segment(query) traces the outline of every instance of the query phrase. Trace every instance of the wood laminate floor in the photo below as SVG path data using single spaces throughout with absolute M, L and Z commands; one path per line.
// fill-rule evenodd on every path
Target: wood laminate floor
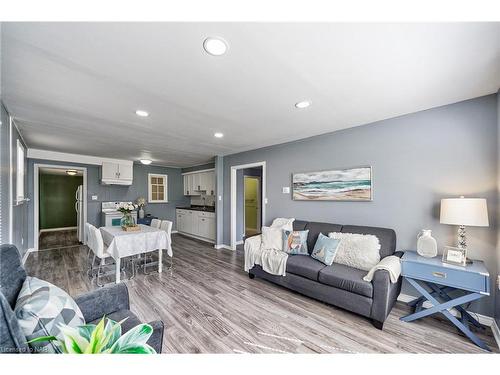
M 79 244 L 77 233 L 77 229 L 64 229 L 66 230 L 61 230 L 45 232 L 41 232 L 39 236 L 39 249 L 42 250 L 60 248 L 64 247 L 75 246 Z
M 216 250 L 210 245 L 179 235 L 173 235 L 174 268 L 161 274 L 139 275 L 126 283 L 130 292 L 131 308 L 143 321 L 162 320 L 165 325 L 163 353 L 486 353 L 458 333 L 454 326 L 443 319 L 432 317 L 410 323 L 403 323 L 398 319 L 409 311 L 405 305 L 398 302 L 386 321 L 383 332 L 374 328 L 369 320 L 344 310 L 327 305 L 257 278 L 251 281 L 243 270 L 243 256 L 242 251 Z M 29 274 L 44 279 L 61 287 L 74 296 L 96 288 L 95 282 L 90 282 L 86 276 L 86 246 L 81 246 L 40 251 L 29 256 L 26 265 Z M 488 327 L 478 334 L 494 351 L 499 351 Z M 166 265 L 171 261 L 164 256 Z

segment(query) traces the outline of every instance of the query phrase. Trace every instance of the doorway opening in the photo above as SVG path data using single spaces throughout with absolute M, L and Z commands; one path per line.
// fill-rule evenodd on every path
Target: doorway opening
M 34 222 L 33 241 L 35 250 L 42 250 L 77 246 L 85 241 L 84 226 L 87 214 L 86 199 L 86 168 L 70 166 L 46 165 L 35 164 L 34 169 Z
M 236 250 L 236 246 L 244 241 L 248 237 L 260 233 L 262 224 L 265 223 L 265 213 L 266 195 L 265 191 L 266 179 L 266 166 L 264 161 L 255 163 L 235 166 L 231 167 L 231 249 Z

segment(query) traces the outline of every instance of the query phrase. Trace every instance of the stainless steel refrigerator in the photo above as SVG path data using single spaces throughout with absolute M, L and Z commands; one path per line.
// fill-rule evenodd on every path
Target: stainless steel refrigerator
M 84 239 L 84 229 L 85 225 L 84 220 L 84 204 L 83 185 L 81 185 L 77 188 L 75 196 L 76 200 L 75 205 L 75 209 L 77 213 L 77 229 L 78 241 L 83 243 Z

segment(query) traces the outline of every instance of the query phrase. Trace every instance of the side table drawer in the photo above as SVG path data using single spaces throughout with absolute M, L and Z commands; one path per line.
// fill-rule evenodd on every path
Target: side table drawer
M 454 287 L 466 290 L 485 294 L 489 294 L 488 276 L 477 273 L 469 272 L 457 268 L 445 267 L 438 267 L 426 264 L 414 262 L 402 262 L 402 276 L 422 280 L 438 284 Z

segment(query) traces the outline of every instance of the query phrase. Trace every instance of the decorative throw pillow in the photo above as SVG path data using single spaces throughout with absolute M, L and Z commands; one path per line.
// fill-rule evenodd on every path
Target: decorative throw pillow
M 340 240 L 336 255 L 334 259 L 335 263 L 346 265 L 355 268 L 367 271 L 380 262 L 380 248 L 381 246 L 378 238 L 374 235 L 370 235 L 346 233 L 333 232 L 329 233 L 329 237 Z
M 262 249 L 269 250 L 276 250 L 283 251 L 282 232 L 282 228 L 276 228 L 263 226 L 261 230 L 261 243 Z
M 293 231 L 293 223 L 295 219 L 293 218 L 278 218 L 274 219 L 271 225 L 272 228 L 280 228 L 286 230 Z
M 283 250 L 289 254 L 304 255 L 308 255 L 307 240 L 309 230 L 302 231 L 298 231 L 282 230 L 283 246 Z
M 76 303 L 66 292 L 52 284 L 34 277 L 28 277 L 25 280 L 17 299 L 14 311 L 18 321 L 19 325 L 24 333 L 27 341 L 43 336 L 54 336 L 58 337 L 60 334 L 59 324 L 64 324 L 75 328 L 86 323 L 85 322 L 82 312 Z M 29 344 L 36 352 L 51 353 L 56 353 L 60 352 L 59 348 L 50 342 L 37 342 Z
M 334 259 L 337 252 L 340 240 L 331 238 L 320 233 L 318 237 L 313 250 L 311 254 L 311 257 L 329 266 L 332 265 Z

